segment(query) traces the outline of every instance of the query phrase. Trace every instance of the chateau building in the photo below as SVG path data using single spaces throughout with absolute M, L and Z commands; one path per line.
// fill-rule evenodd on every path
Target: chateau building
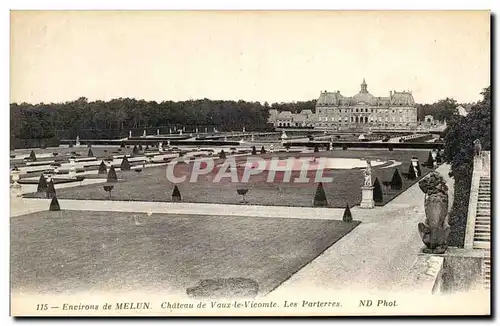
M 369 93 L 365 80 L 363 80 L 360 91 L 355 95 L 351 97 L 344 97 L 339 91 L 333 92 L 322 91 L 316 103 L 316 112 L 314 113 L 309 110 L 304 110 L 297 114 L 292 113 L 288 111 L 277 112 L 277 110 L 270 110 L 270 122 L 274 123 L 275 127 L 313 127 L 316 129 L 365 129 L 369 128 L 378 129 L 390 128 L 405 129 L 413 129 L 417 127 L 417 110 L 414 99 L 411 92 L 407 91 L 399 92 L 391 90 L 388 97 L 377 97 Z

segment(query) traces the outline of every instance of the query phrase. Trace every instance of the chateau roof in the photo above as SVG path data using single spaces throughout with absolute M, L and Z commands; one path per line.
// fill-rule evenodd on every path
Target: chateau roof
M 340 93 L 338 91 L 336 92 L 328 92 L 324 91 L 326 92 L 321 92 L 319 99 L 317 101 L 317 105 L 337 105 L 339 100 L 339 97 L 341 97 Z
M 317 101 L 316 106 L 336 106 L 340 105 L 345 106 L 352 106 L 364 103 L 370 105 L 399 105 L 408 105 L 410 106 L 415 104 L 415 102 L 411 92 L 401 92 L 391 91 L 389 97 L 376 97 L 368 92 L 365 80 L 363 80 L 360 91 L 355 95 L 351 97 L 345 97 L 341 95 L 339 91 L 331 92 L 322 91 Z
M 390 103 L 394 105 L 414 105 L 415 103 L 412 94 L 409 92 L 394 92 L 391 97 L 391 101 Z

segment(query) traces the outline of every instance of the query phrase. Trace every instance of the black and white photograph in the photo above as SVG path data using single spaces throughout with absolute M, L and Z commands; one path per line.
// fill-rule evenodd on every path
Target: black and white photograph
M 9 172 L 10 312 L 11 316 L 298 316 L 422 316 L 451 315 L 486 316 L 491 315 L 491 158 L 492 144 L 491 61 L 492 13 L 488 10 L 14 10 L 10 11 Z

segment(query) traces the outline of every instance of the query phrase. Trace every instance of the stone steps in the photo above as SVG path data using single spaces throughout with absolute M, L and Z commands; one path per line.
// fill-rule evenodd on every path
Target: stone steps
M 474 240 L 473 244 L 473 248 L 476 249 L 490 249 L 490 241 Z
M 491 258 L 489 257 L 487 258 L 485 258 L 483 262 L 483 285 L 485 289 L 490 289 L 491 285 Z

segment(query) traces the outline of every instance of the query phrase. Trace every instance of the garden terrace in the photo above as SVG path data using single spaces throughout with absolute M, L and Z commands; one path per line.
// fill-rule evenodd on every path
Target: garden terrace
M 45 211 L 11 218 L 11 287 L 13 292 L 32 291 L 38 293 L 77 293 L 81 291 L 103 290 L 118 291 L 160 291 L 169 295 L 186 294 L 186 289 L 197 285 L 200 280 L 217 278 L 242 277 L 257 281 L 260 295 L 270 292 L 357 226 L 359 222 L 348 223 L 336 220 L 321 220 L 280 218 L 174 215 L 113 212 L 67 211 L 61 206 L 62 211 L 55 212 Z
M 279 181 L 283 179 L 283 172 L 278 172 L 274 183 L 266 182 L 266 174 L 260 174 L 252 177 L 247 184 L 234 183 L 228 178 L 221 179 L 220 183 L 213 183 L 213 175 L 200 176 L 196 183 L 185 182 L 178 185 L 184 202 L 239 204 L 241 199 L 236 190 L 243 187 L 249 188 L 246 199 L 250 205 L 291 206 L 311 207 L 317 184 L 313 183 L 284 183 Z M 395 169 L 398 168 L 403 178 L 402 190 L 383 189 L 384 193 L 382 205 L 390 201 L 413 184 L 419 180 L 409 180 L 404 177 L 409 168 L 411 157 L 416 155 L 422 165 L 428 157 L 428 151 L 366 151 L 354 150 L 352 151 L 329 151 L 314 153 L 269 153 L 257 156 L 264 158 L 278 157 L 282 159 L 290 157 L 313 157 L 348 158 L 379 160 L 385 163 L 372 168 L 373 180 L 378 176 L 380 183 L 391 180 Z M 111 200 L 152 201 L 171 201 L 171 195 L 174 185 L 166 178 L 166 166 L 145 169 L 140 173 L 132 172 L 123 172 L 125 181 L 114 188 L 112 194 Z M 348 202 L 351 207 L 359 204 L 361 200 L 361 187 L 363 183 L 362 169 L 352 169 L 325 170 L 323 176 L 333 178 L 333 182 L 323 183 L 329 207 L 344 207 Z M 101 185 L 93 184 L 58 190 L 58 198 L 65 199 L 98 200 L 106 200 L 107 196 Z M 192 168 L 192 163 L 177 165 L 175 175 L 179 172 L 184 173 Z M 421 166 L 423 176 L 432 170 Z M 291 179 L 298 177 L 300 171 L 293 171 Z M 244 162 L 246 156 L 237 158 L 238 162 Z M 221 163 L 220 159 L 215 162 Z
M 415 149 L 426 149 L 430 150 L 435 149 L 444 149 L 444 143 L 428 142 L 415 142 L 397 143 L 375 142 L 342 142 L 334 141 L 331 145 L 335 148 L 341 148 L 345 146 L 349 148 L 362 148 L 387 149 L 391 148 L 396 149 L 410 150 Z M 299 142 L 295 142 L 286 142 L 292 147 L 313 147 L 317 146 L 319 147 L 326 148 L 330 145 L 330 141 L 319 141 Z

